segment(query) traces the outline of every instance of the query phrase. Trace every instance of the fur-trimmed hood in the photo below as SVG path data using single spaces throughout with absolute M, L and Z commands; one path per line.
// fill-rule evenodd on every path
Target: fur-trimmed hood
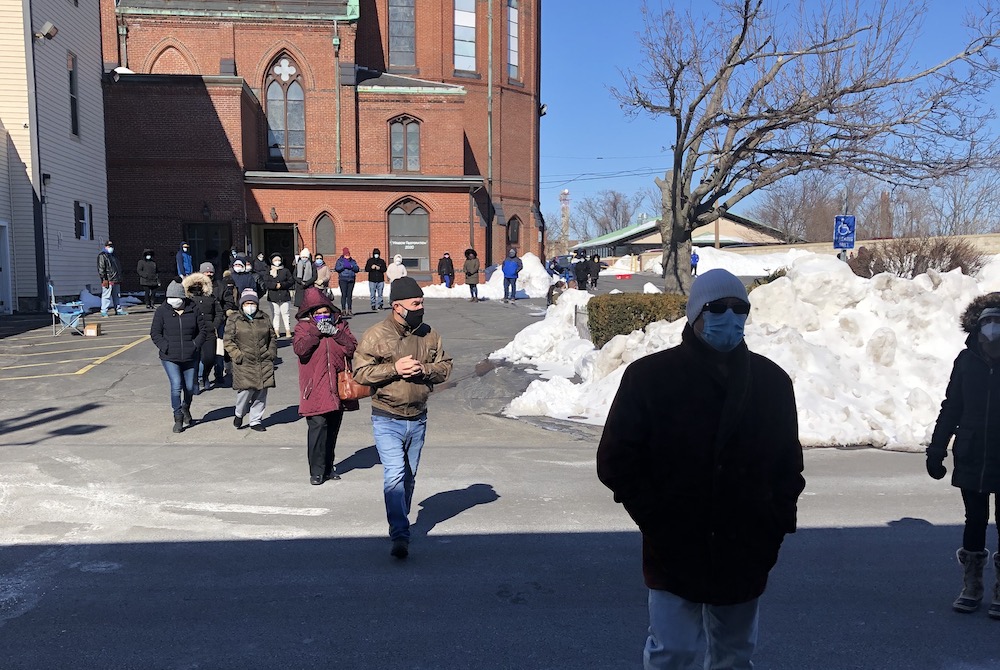
M 212 281 L 204 273 L 196 272 L 185 277 L 182 282 L 183 287 L 187 296 L 191 298 L 191 287 L 196 284 L 200 284 L 203 291 L 203 295 L 211 295 L 213 291 Z
M 1000 292 L 994 292 L 988 294 L 982 295 L 974 299 L 965 310 L 961 317 L 961 326 L 964 331 L 971 334 L 978 331 L 978 321 L 979 317 L 984 310 L 988 308 L 1000 308 Z

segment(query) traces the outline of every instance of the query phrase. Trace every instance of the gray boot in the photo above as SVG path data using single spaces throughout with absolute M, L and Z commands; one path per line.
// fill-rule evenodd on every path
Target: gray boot
M 181 413 L 182 415 L 183 425 L 185 428 L 190 427 L 193 423 L 193 419 L 190 410 L 189 406 L 184 405 L 186 406 L 182 406 Z
M 182 412 L 178 411 L 173 413 L 174 422 L 172 430 L 173 433 L 180 433 L 184 431 L 183 422 L 183 416 Z
M 964 582 L 964 588 L 953 604 L 953 609 L 958 612 L 967 613 L 976 611 L 979 607 L 984 593 L 983 570 L 989 555 L 989 551 L 971 552 L 961 548 L 956 553 L 959 562 L 963 566 Z
M 994 554 L 995 575 L 996 574 L 992 601 L 988 611 L 989 617 L 996 619 L 1000 619 L 1000 551 Z

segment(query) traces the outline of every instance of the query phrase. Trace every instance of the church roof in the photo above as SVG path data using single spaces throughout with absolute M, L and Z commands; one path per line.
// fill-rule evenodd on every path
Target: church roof
M 318 19 L 336 19 L 349 20 L 358 18 L 358 0 L 118 0 L 117 11 L 124 14 L 145 14 L 171 16 L 175 15 L 238 18 L 251 18 L 267 16 L 276 17 Z
M 426 80 L 400 75 L 370 70 L 360 65 L 357 70 L 357 85 L 362 89 L 374 90 L 389 89 L 404 89 L 408 90 L 433 91 L 444 93 L 465 93 L 464 87 L 437 81 Z

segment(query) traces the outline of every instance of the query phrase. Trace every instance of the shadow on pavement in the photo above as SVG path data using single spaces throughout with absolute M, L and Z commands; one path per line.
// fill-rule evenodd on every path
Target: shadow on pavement
M 71 435 L 85 435 L 99 430 L 107 426 L 102 424 L 75 424 L 61 427 L 50 430 L 43 436 L 29 442 L 14 442 L 15 434 L 21 431 L 31 430 L 49 423 L 69 418 L 75 418 L 102 407 L 100 403 L 86 403 L 69 409 L 49 407 L 34 410 L 12 419 L 0 419 L 0 435 L 4 436 L 4 442 L 8 445 L 28 445 L 42 443 L 47 437 Z
M 0 623 L 5 641 L 4 670 L 47 668 L 359 668 L 639 668 L 646 624 L 645 591 L 641 579 L 638 533 L 582 532 L 415 536 L 408 561 L 390 559 L 388 540 L 365 538 L 6 546 L 0 556 Z M 960 587 L 960 573 L 953 556 L 962 529 L 908 522 L 882 527 L 803 530 L 788 538 L 762 603 L 761 640 L 755 664 L 765 670 L 836 670 L 847 669 L 968 670 L 998 667 L 997 624 L 982 611 L 967 616 L 953 613 L 949 606 Z
M 496 493 L 492 485 L 478 483 L 471 485 L 464 489 L 441 492 L 427 498 L 419 503 L 420 508 L 416 521 L 411 527 L 411 532 L 416 536 L 427 535 L 436 525 L 454 517 L 475 506 L 490 503 L 497 500 L 501 497 Z
M 266 426 L 295 423 L 301 419 L 298 410 L 298 405 L 291 405 L 269 415 L 264 422 Z
M 342 475 L 354 470 L 369 469 L 381 464 L 379 458 L 375 445 L 372 445 L 361 449 L 346 458 L 335 464 L 337 473 Z

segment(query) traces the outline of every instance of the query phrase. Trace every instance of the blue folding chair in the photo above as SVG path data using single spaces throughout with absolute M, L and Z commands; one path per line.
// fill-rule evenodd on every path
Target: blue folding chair
M 56 301 L 54 285 L 49 282 L 48 287 L 50 302 L 50 309 L 53 320 L 53 336 L 59 335 L 70 328 L 80 335 L 84 335 L 86 309 L 82 301 L 62 303 Z

